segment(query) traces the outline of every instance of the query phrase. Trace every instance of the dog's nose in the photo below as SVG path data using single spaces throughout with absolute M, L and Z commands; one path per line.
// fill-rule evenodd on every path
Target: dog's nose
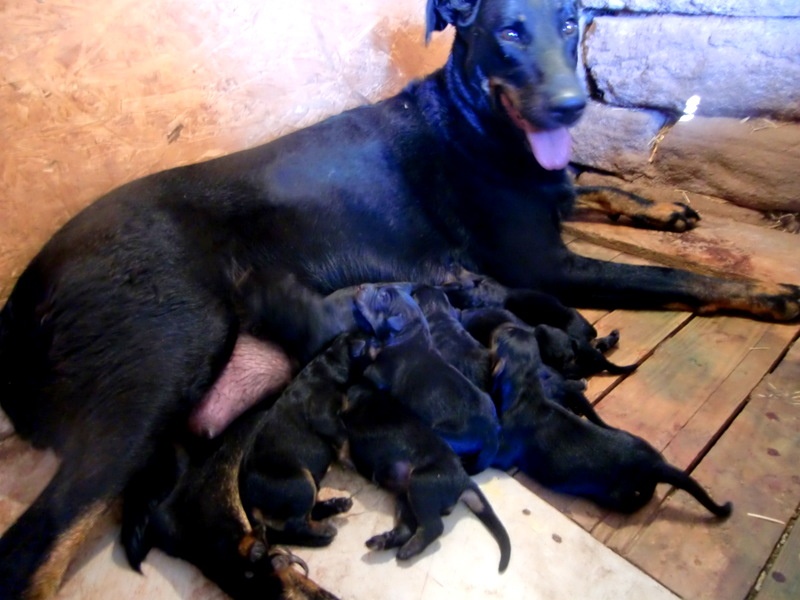
M 551 99 L 549 110 L 551 117 L 560 124 L 565 126 L 569 126 L 577 122 L 586 106 L 586 100 L 583 94 L 570 91 L 556 96 Z

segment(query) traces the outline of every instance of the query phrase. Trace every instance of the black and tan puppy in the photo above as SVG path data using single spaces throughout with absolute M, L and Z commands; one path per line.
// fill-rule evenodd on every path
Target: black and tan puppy
M 598 338 L 595 328 L 577 310 L 563 305 L 555 297 L 534 290 L 510 289 L 489 278 L 475 276 L 465 278 L 456 284 L 444 286 L 449 298 L 460 307 L 464 307 L 460 314 L 462 324 L 469 334 L 486 346 L 490 346 L 492 333 L 501 325 L 507 323 L 518 325 L 525 323 L 536 328 L 543 361 L 569 379 L 579 379 L 604 371 L 613 374 L 627 374 L 635 369 L 636 365 L 619 366 L 608 360 L 604 354 L 618 343 L 619 333 L 615 331 L 602 338 Z
M 622 430 L 600 426 L 579 417 L 547 398 L 538 378 L 523 369 L 499 369 L 495 388 L 499 391 L 504 409 L 501 416 L 502 427 L 500 448 L 493 465 L 505 469 L 515 466 L 547 487 L 565 493 L 587 497 L 603 507 L 625 513 L 634 512 L 649 502 L 658 483 L 667 483 L 688 492 L 717 517 L 727 517 L 733 508 L 730 502 L 719 506 L 693 478 L 665 461 L 658 451 L 642 439 Z M 495 352 L 499 361 L 512 365 L 517 358 L 519 345 L 512 338 L 518 333 L 511 325 L 499 329 L 496 335 Z
M 441 289 L 425 285 L 414 288 L 412 296 L 422 311 L 428 323 L 434 346 L 446 361 L 453 366 L 481 390 L 488 390 L 491 383 L 491 354 L 488 349 L 471 336 L 460 322 L 459 313 L 450 303 L 445 292 Z
M 388 394 L 366 383 L 348 390 L 347 407 L 341 416 L 348 436 L 350 459 L 360 473 L 396 495 L 397 501 L 396 525 L 392 530 L 370 538 L 365 544 L 374 551 L 398 547 L 397 558 L 403 560 L 418 555 L 442 534 L 444 528 L 441 516 L 450 513 L 457 502 L 462 501 L 483 523 L 495 538 L 500 548 L 499 572 L 506 571 L 510 557 L 510 542 L 507 532 L 478 486 L 470 479 L 454 451 L 412 412 Z
M 319 546 L 329 544 L 337 532 L 334 526 L 321 520 L 350 509 L 352 502 L 348 497 L 317 502 L 318 485 L 345 440 L 339 416 L 352 369 L 357 369 L 365 342 L 342 334 L 300 372 L 270 408 L 245 415 L 216 440 L 205 445 L 198 441 L 187 443 L 188 451 L 168 448 L 158 454 L 150 466 L 134 478 L 125 493 L 122 538 L 131 565 L 137 569 L 152 546 L 193 563 L 234 598 L 259 597 L 260 592 L 253 578 L 270 578 L 274 565 L 284 565 L 286 554 L 267 557 L 267 542 Z M 327 598 L 322 591 L 316 598 Z M 265 531 L 268 538 L 256 532 Z
M 543 324 L 535 327 L 535 332 L 543 362 L 556 370 L 568 379 L 581 379 L 604 371 L 614 375 L 628 374 L 636 369 L 636 364 L 622 366 L 611 362 L 604 354 L 618 343 L 619 335 L 618 331 L 614 330 L 609 335 L 590 341 L 578 339 L 569 335 L 565 331 L 548 325 Z
M 496 409 L 490 396 L 478 388 L 444 359 L 434 346 L 428 324 L 420 308 L 406 290 L 393 285 L 363 285 L 355 298 L 357 319 L 377 337 L 382 345 L 373 363 L 365 369 L 364 376 L 380 388 L 388 391 L 449 443 L 456 453 L 463 457 L 469 457 L 465 463 L 471 472 L 478 472 L 489 466 L 498 446 L 498 423 Z
M 253 527 L 247 517 L 239 491 L 239 471 L 244 455 L 258 429 L 258 420 L 245 415 L 232 425 L 223 437 L 198 448 L 190 441 L 184 446 L 161 447 L 147 467 L 132 479 L 124 495 L 121 540 L 130 565 L 137 570 L 151 548 L 159 548 L 168 554 L 192 563 L 234 600 L 336 600 L 333 595 L 320 587 L 293 567 L 293 563 L 303 563 L 287 552 L 270 547 L 261 527 Z
M 566 378 L 553 368 L 544 363 L 537 338 L 537 329 L 524 325 L 503 324 L 494 331 L 492 342 L 492 353 L 494 358 L 493 381 L 493 394 L 502 414 L 516 401 L 517 396 L 523 389 L 530 388 L 535 389 L 537 394 L 568 409 L 577 414 L 585 417 L 599 426 L 607 427 L 584 394 L 585 385 L 582 381 Z M 516 393 L 512 392 L 509 387 L 517 389 Z
M 366 342 L 344 334 L 337 337 L 331 345 L 302 369 L 270 409 L 259 418 L 258 431 L 244 457 L 241 469 L 240 481 L 243 503 L 252 521 L 263 521 L 272 542 L 316 546 L 329 545 L 336 533 L 335 527 L 323 519 L 351 509 L 352 499 L 341 497 L 319 502 L 317 498 L 320 481 L 336 457 L 344 440 L 339 417 L 347 385 L 362 366 L 354 355 L 361 353 Z

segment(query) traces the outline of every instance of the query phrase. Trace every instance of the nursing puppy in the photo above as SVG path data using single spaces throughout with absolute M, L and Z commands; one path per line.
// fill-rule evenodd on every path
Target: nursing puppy
M 479 389 L 444 359 L 434 346 L 428 324 L 420 308 L 406 291 L 394 285 L 365 285 L 355 294 L 356 318 L 368 332 L 374 333 L 381 345 L 373 363 L 365 369 L 364 376 L 378 387 L 389 392 L 449 443 L 456 453 L 467 458 L 468 470 L 478 472 L 489 466 L 498 446 L 498 423 L 495 407 L 489 395 Z
M 491 355 L 488 349 L 469 334 L 459 320 L 459 312 L 452 306 L 443 290 L 429 286 L 419 286 L 413 291 L 412 296 L 422 311 L 429 326 L 434 346 L 446 361 L 453 366 L 481 390 L 488 390 L 491 382 Z
M 189 440 L 186 446 L 165 446 L 155 453 L 152 461 L 132 479 L 123 497 L 123 516 L 121 541 L 130 565 L 137 571 L 151 548 L 158 548 L 170 555 L 190 562 L 234 600 L 336 600 L 334 596 L 296 570 L 292 564 L 303 564 L 291 554 L 270 546 L 261 527 L 251 526 L 239 492 L 239 473 L 244 455 L 258 429 L 258 421 L 245 415 L 233 424 L 222 438 L 209 443 L 209 450 L 193 447 L 196 442 Z
M 339 418 L 347 385 L 363 366 L 353 356 L 362 352 L 365 343 L 344 333 L 303 369 L 283 392 L 272 407 L 260 416 L 257 433 L 244 456 L 241 468 L 240 483 L 244 505 L 252 521 L 264 523 L 271 542 L 315 546 L 324 546 L 331 542 L 336 533 L 335 525 L 321 520 L 351 509 L 351 498 L 341 497 L 319 502 L 317 498 L 320 482 L 337 455 L 344 439 Z
M 441 516 L 449 514 L 460 499 L 490 531 L 500 547 L 499 572 L 505 571 L 509 562 L 511 549 L 508 534 L 478 486 L 470 479 L 454 451 L 413 413 L 392 397 L 368 384 L 352 387 L 347 394 L 347 407 L 342 416 L 348 440 L 349 458 L 360 473 L 396 495 L 397 503 L 396 525 L 392 530 L 370 538 L 365 544 L 374 551 L 398 547 L 397 558 L 403 561 L 419 554 L 442 534 L 444 528 Z
M 549 399 L 537 377 L 532 377 L 529 372 L 504 368 L 496 373 L 496 386 L 504 409 L 501 416 L 502 429 L 500 448 L 492 466 L 505 469 L 515 466 L 542 484 L 557 491 L 589 498 L 602 507 L 625 513 L 635 512 L 650 501 L 658 483 L 667 483 L 688 492 L 717 517 L 728 517 L 733 509 L 730 502 L 722 505 L 715 503 L 693 478 L 666 462 L 657 450 L 641 438 L 618 429 L 603 427 L 579 417 Z M 498 329 L 494 352 L 498 360 L 508 365 L 517 360 L 516 343 L 504 343 L 517 333 L 512 327 Z

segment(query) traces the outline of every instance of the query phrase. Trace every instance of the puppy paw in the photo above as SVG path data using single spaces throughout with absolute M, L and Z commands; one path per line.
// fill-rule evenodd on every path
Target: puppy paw
M 366 546 L 372 550 L 384 550 L 401 546 L 411 537 L 411 533 L 405 529 L 401 528 L 397 528 L 372 537 L 366 542 Z
M 310 517 L 314 520 L 322 520 L 348 511 L 352 508 L 353 504 L 352 498 L 348 497 L 337 497 L 318 502 L 314 506 Z

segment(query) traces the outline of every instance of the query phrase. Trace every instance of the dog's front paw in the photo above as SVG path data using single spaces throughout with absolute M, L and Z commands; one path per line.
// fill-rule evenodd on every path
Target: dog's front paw
M 756 297 L 758 309 L 762 312 L 761 316 L 778 321 L 791 321 L 800 318 L 800 286 L 789 284 L 778 284 L 777 290 L 765 290 L 766 293 L 761 294 Z
M 712 314 L 720 311 L 742 313 L 761 319 L 780 322 L 792 321 L 800 318 L 800 286 L 792 284 L 776 284 L 765 282 L 732 282 L 727 282 L 721 290 L 721 299 L 703 305 L 697 308 L 700 314 Z
M 655 202 L 650 205 L 628 215 L 635 225 L 666 231 L 683 232 L 695 227 L 701 218 L 698 212 L 686 204 L 679 202 Z

